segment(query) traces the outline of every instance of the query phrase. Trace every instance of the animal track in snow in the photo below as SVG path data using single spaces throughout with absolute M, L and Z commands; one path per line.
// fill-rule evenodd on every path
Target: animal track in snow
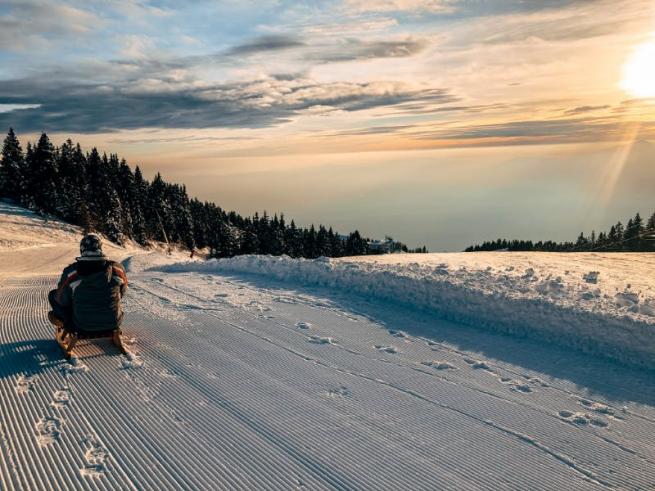
M 106 471 L 106 461 L 108 457 L 108 454 L 106 450 L 95 437 L 89 435 L 81 442 L 86 446 L 85 459 L 86 463 L 84 467 L 80 469 L 80 473 L 84 476 L 91 477 L 101 477 Z
M 40 446 L 46 446 L 58 440 L 61 432 L 61 419 L 54 417 L 43 417 L 36 423 L 36 432 L 37 440 Z
M 295 325 L 297 328 L 305 330 L 309 330 L 312 326 L 312 324 L 308 322 L 304 321 L 297 321 Z
M 600 418 L 592 416 L 587 413 L 581 412 L 574 412 L 566 410 L 561 410 L 563 411 L 559 411 L 559 416 L 566 421 L 577 425 L 582 426 L 590 425 L 600 427 L 605 427 L 609 426 L 609 423 Z
M 397 348 L 396 348 L 392 346 L 379 345 L 375 345 L 375 348 L 379 351 L 391 354 L 397 354 L 398 352 Z
M 53 400 L 50 404 L 51 407 L 59 408 L 60 409 L 68 405 L 70 401 L 70 389 L 63 389 L 54 392 L 53 396 Z
M 16 392 L 20 394 L 25 394 L 31 391 L 35 384 L 38 377 L 35 375 L 20 375 L 17 382 L 16 388 Z
M 438 370 L 443 370 L 456 369 L 456 367 L 450 363 L 446 361 L 426 361 L 422 362 L 423 365 L 431 367 Z

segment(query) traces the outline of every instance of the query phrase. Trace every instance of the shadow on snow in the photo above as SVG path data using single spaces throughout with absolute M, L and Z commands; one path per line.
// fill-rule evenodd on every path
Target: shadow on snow
M 535 339 L 485 330 L 441 319 L 434 314 L 409 308 L 403 304 L 364 298 L 359 295 L 319 287 L 303 286 L 291 289 L 288 284 L 259 275 L 247 274 L 220 274 L 224 277 L 248 283 L 255 287 L 307 293 L 327 299 L 337 308 L 352 314 L 363 316 L 385 329 L 403 331 L 411 335 L 448 345 L 457 349 L 478 353 L 480 357 L 501 361 L 518 367 L 526 372 L 531 371 L 547 375 L 553 378 L 572 382 L 579 388 L 588 390 L 591 395 L 599 395 L 616 404 L 631 401 L 655 406 L 655 385 L 652 380 L 655 372 L 626 366 L 614 361 L 554 345 Z

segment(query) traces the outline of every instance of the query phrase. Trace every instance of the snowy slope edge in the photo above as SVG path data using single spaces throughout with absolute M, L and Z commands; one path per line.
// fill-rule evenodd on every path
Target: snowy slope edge
M 309 260 L 267 256 L 240 256 L 232 258 L 202 262 L 186 262 L 152 268 L 168 272 L 203 272 L 259 274 L 287 282 L 328 287 L 394 302 L 434 313 L 439 317 L 481 328 L 536 338 L 597 355 L 611 358 L 632 365 L 655 369 L 655 316 L 653 299 L 639 300 L 628 306 L 595 292 L 583 283 L 565 284 L 560 277 L 539 277 L 531 269 L 520 275 L 509 275 L 497 270 L 469 270 L 462 268 L 451 271 L 446 263 L 435 267 L 415 264 L 401 266 L 325 259 Z M 629 301 L 629 294 L 621 293 L 621 301 Z

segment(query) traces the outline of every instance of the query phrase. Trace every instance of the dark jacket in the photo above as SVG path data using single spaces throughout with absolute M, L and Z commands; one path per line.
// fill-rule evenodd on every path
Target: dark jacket
M 76 329 L 87 331 L 99 331 L 117 329 L 122 322 L 123 314 L 121 303 L 121 298 L 125 294 L 128 284 L 128 279 L 121 265 L 113 261 L 107 260 L 96 260 L 92 261 L 77 261 L 65 268 L 59 281 L 55 300 L 64 307 L 72 307 L 72 321 Z

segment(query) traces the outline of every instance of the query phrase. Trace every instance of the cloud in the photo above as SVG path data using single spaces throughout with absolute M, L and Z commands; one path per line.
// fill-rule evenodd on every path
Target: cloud
M 248 55 L 263 52 L 278 51 L 305 46 L 305 43 L 293 36 L 280 34 L 275 35 L 267 35 L 256 38 L 246 43 L 235 46 L 228 51 L 228 55 Z
M 91 32 L 91 28 L 102 24 L 102 20 L 91 12 L 67 5 L 45 0 L 27 0 L 23 1 L 11 0 L 4 0 L 5 13 L 0 16 L 0 49 L 10 51 L 23 50 L 34 45 L 43 45 L 49 38 L 70 38 Z
M 516 121 L 478 125 L 474 124 L 460 127 L 420 131 L 413 134 L 414 138 L 421 139 L 456 142 L 453 146 L 502 145 L 531 144 L 555 144 L 606 141 L 622 141 L 625 137 L 625 128 L 628 123 L 611 118 L 577 118 L 571 119 Z M 639 122 L 641 138 L 652 138 L 655 134 L 655 122 Z
M 339 43 L 321 48 L 306 54 L 305 59 L 315 62 L 325 63 L 351 61 L 378 58 L 399 58 L 410 57 L 419 53 L 427 47 L 427 41 L 420 39 L 416 39 L 410 37 L 402 40 L 390 41 L 383 41 L 379 40 L 371 41 L 364 41 L 357 39 L 348 39 Z
M 616 35 L 623 32 L 634 33 L 642 31 L 645 26 L 651 24 L 653 9 L 651 0 L 634 0 L 623 5 L 621 9 L 616 9 L 616 2 L 609 0 L 600 0 L 590 1 L 572 0 L 566 5 L 548 6 L 547 1 L 540 5 L 533 5 L 527 2 L 531 9 L 523 11 L 513 11 L 503 14 L 483 16 L 464 25 L 462 30 L 454 29 L 449 36 L 448 47 L 469 47 L 474 45 L 490 47 L 497 45 L 514 45 L 524 47 L 525 43 L 564 43 Z
M 103 83 L 75 84 L 44 75 L 35 77 L 0 82 L 0 104 L 39 104 L 35 107 L 0 113 L 0 127 L 14 126 L 20 132 L 48 131 L 86 133 L 146 128 L 259 128 L 279 125 L 318 107 L 351 112 L 421 101 L 426 104 L 450 103 L 457 99 L 445 89 L 427 89 L 396 82 L 337 82 L 323 83 L 304 78 L 265 78 L 249 81 L 211 84 L 186 78 L 176 79 L 146 79 L 136 78 Z
M 584 106 L 578 106 L 568 110 L 563 113 L 566 115 L 575 115 L 607 109 L 612 107 L 608 105 L 604 105 L 592 106 L 586 105 Z
M 375 126 L 350 130 L 339 131 L 338 133 L 330 133 L 321 135 L 319 136 L 329 138 L 333 137 L 354 136 L 383 135 L 381 134 L 387 135 L 399 133 L 405 130 L 412 129 L 413 125 L 391 125 L 387 126 Z
M 398 25 L 398 21 L 390 17 L 376 17 L 361 19 L 344 21 L 339 23 L 331 22 L 327 23 L 312 23 L 299 26 L 305 34 L 312 35 L 343 35 L 347 34 L 356 35 L 361 35 L 362 33 L 379 31 L 391 28 Z
M 123 57 L 130 59 L 145 59 L 152 51 L 155 45 L 155 43 L 153 39 L 147 36 L 139 35 L 124 35 L 119 38 L 122 45 L 122 50 L 118 53 Z
M 346 10 L 356 13 L 375 12 L 451 12 L 454 7 L 455 0 L 345 0 L 344 3 Z

